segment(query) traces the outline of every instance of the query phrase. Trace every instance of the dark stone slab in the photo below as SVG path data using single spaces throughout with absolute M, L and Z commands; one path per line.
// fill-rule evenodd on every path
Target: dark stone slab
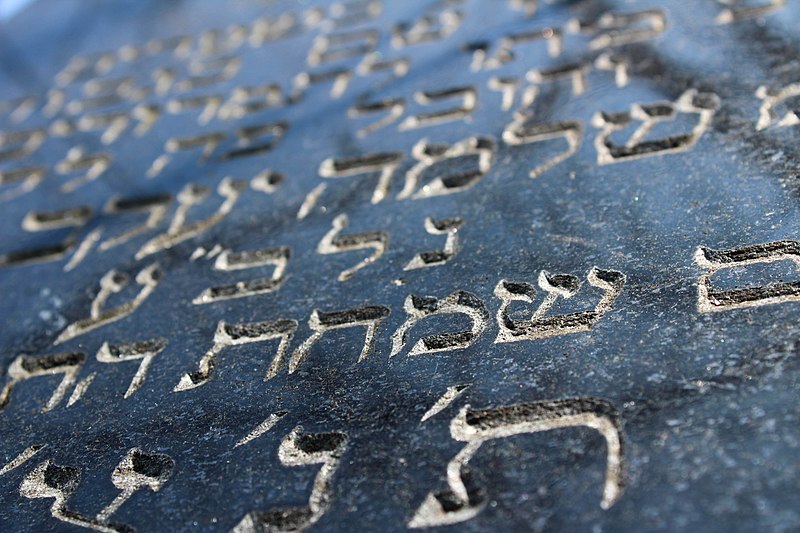
M 205 531 L 348 530 L 393 531 L 436 526 L 455 531 L 563 530 L 570 531 L 789 531 L 799 529 L 798 272 L 800 81 L 797 5 L 778 2 L 541 2 L 518 0 L 323 3 L 258 0 L 131 1 L 39 0 L 2 25 L 0 53 L 0 218 L 0 531 Z

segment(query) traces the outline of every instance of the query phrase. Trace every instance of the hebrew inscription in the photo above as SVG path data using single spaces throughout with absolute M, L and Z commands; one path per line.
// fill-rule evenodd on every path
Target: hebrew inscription
M 0 4 L 0 206 L 0 530 L 189 531 L 389 531 L 453 526 L 465 531 L 800 530 L 800 517 L 792 503 L 800 472 L 792 453 L 800 439 L 796 402 L 800 260 L 798 182 L 800 103 L 796 1 L 734 0 L 633 2 L 509 0 L 264 0 L 153 2 L 70 2 L 30 0 Z
M 694 256 L 695 263 L 706 271 L 699 276 L 697 310 L 703 313 L 721 311 L 732 309 L 795 301 L 800 300 L 800 282 L 778 282 L 760 286 L 722 290 L 714 288 L 711 277 L 717 272 L 726 269 L 784 260 L 792 261 L 796 269 L 800 263 L 800 243 L 796 241 L 776 241 L 769 243 L 725 250 L 718 250 L 702 247 L 698 248 Z

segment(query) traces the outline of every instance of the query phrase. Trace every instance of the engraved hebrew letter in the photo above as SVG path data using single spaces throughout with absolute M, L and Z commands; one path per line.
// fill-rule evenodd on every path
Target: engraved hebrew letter
M 285 175 L 279 172 L 270 169 L 266 169 L 255 176 L 251 179 L 250 184 L 251 189 L 269 194 L 275 192 L 280 185 L 285 181 Z
M 72 227 L 77 228 L 58 244 L 29 250 L 20 250 L 3 254 L 0 254 L 0 266 L 14 266 L 32 263 L 57 260 L 63 258 L 74 246 L 76 237 L 80 230 L 90 219 L 93 213 L 92 209 L 86 206 L 46 212 L 30 211 L 22 221 L 22 228 L 26 231 L 32 232 L 45 231 Z
M 428 233 L 434 235 L 446 235 L 445 243 L 442 250 L 438 250 L 418 253 L 404 268 L 404 270 L 410 270 L 430 267 L 442 265 L 448 262 L 455 256 L 459 249 L 458 242 L 458 230 L 462 227 L 464 222 L 462 218 L 458 217 L 448 218 L 436 220 L 430 217 L 425 219 L 425 228 Z
M 154 338 L 149 340 L 120 344 L 111 344 L 104 342 L 96 356 L 97 360 L 103 363 L 119 363 L 128 361 L 141 360 L 138 369 L 131 381 L 127 390 L 124 395 L 126 399 L 137 390 L 145 381 L 149 367 L 154 357 L 160 353 L 168 344 L 167 340 L 163 338 Z
M 695 264 L 707 270 L 699 276 L 697 308 L 699 312 L 705 313 L 795 301 L 800 301 L 800 282 L 777 282 L 759 286 L 726 290 L 714 289 L 710 278 L 717 272 L 725 269 L 784 260 L 792 261 L 796 268 L 800 269 L 800 241 L 775 241 L 767 243 L 726 250 L 715 250 L 700 246 L 694 254 Z
M 113 92 L 106 94 L 101 94 L 96 96 L 84 98 L 77 98 L 69 101 L 64 107 L 64 109 L 68 115 L 75 116 L 96 111 L 95 110 L 112 107 L 117 107 L 126 103 L 126 98 L 121 94 Z
M 122 492 L 96 516 L 96 520 L 102 524 L 106 524 L 113 513 L 138 490 L 148 488 L 154 492 L 158 492 L 171 476 L 174 468 L 174 460 L 170 457 L 163 454 L 147 453 L 138 448 L 132 448 L 114 470 L 111 477 L 113 485 Z
M 285 36 L 290 32 L 298 28 L 299 24 L 296 15 L 289 13 L 284 13 L 273 19 L 262 17 L 257 19 L 253 22 L 250 35 L 248 40 L 251 47 L 256 48 L 261 46 L 266 42 L 277 40 Z
M 77 80 L 86 78 L 106 72 L 112 68 L 115 61 L 111 58 L 102 58 L 76 55 L 72 57 L 66 66 L 55 77 L 56 84 L 60 87 L 66 87 Z
M 41 451 L 47 445 L 40 444 L 36 444 L 28 447 L 13 459 L 4 465 L 0 470 L 0 476 L 2 476 L 9 472 L 10 472 L 23 465 Z
M 426 14 L 412 23 L 405 23 L 397 24 L 392 30 L 391 44 L 395 49 L 413 45 L 443 39 L 448 37 L 460 27 L 464 17 L 462 13 L 455 10 L 446 9 L 436 13 Z
M 52 510 L 54 516 L 60 519 L 56 514 L 64 510 L 66 500 L 74 491 L 80 483 L 80 470 L 73 467 L 63 467 L 53 464 L 49 459 L 39 465 L 30 473 L 26 477 L 20 487 L 20 493 L 24 496 L 30 498 L 55 498 Z
M 625 87 L 629 81 L 629 62 L 627 58 L 621 55 L 614 53 L 607 52 L 599 55 L 594 62 L 594 67 L 602 71 L 610 71 L 614 73 L 615 79 L 615 83 L 618 88 Z
M 146 43 L 145 50 L 149 55 L 154 56 L 166 53 L 171 53 L 173 57 L 182 59 L 187 57 L 192 51 L 194 44 L 194 37 L 187 35 L 177 35 L 168 37 L 152 39 Z
M 526 74 L 526 80 L 535 85 L 540 85 L 544 83 L 556 81 L 565 78 L 570 79 L 572 94 L 578 96 L 585 92 L 587 83 L 586 78 L 591 67 L 591 63 L 581 62 L 578 63 L 570 63 L 547 69 L 531 69 Z M 534 96 L 529 96 L 528 99 L 533 100 Z
M 101 228 L 96 228 L 89 232 L 80 243 L 68 262 L 64 265 L 63 269 L 65 272 L 73 270 L 79 264 L 83 261 L 102 236 L 103 229 Z
M 200 96 L 173 98 L 168 101 L 166 107 L 167 112 L 171 114 L 179 114 L 197 108 L 203 108 L 198 116 L 197 121 L 199 125 L 205 125 L 215 117 L 222 104 L 222 98 L 218 95 L 206 95 Z
M 102 130 L 100 139 L 103 144 L 109 145 L 115 142 L 125 131 L 131 122 L 131 118 L 128 112 L 113 112 L 80 116 L 77 122 L 77 128 L 81 131 L 89 131 Z
M 512 77 L 493 77 L 488 80 L 487 85 L 490 90 L 501 92 L 501 110 L 506 111 L 510 110 L 513 107 L 516 95 L 516 92 L 519 86 L 519 79 Z
M 403 154 L 395 152 L 382 152 L 341 159 L 329 158 L 320 163 L 319 174 L 324 178 L 340 178 L 363 174 L 380 172 L 377 184 L 372 196 L 371 203 L 376 204 L 383 200 L 389 193 L 393 173 L 403 157 Z
M 80 243 L 69 261 L 64 265 L 63 269 L 65 272 L 74 269 L 86 257 L 102 235 L 102 228 L 96 228 L 88 233 Z
M 0 194 L 0 202 L 8 201 L 34 190 L 41 183 L 47 172 L 46 168 L 39 166 L 26 166 L 24 167 L 5 169 L 0 169 L 0 187 L 4 187 L 5 191 Z
M 380 0 L 352 0 L 348 1 L 340 1 L 331 3 L 329 9 L 319 8 L 319 16 L 308 16 L 307 23 L 310 26 L 319 25 L 324 28 L 337 28 L 360 24 L 368 21 L 378 16 L 382 11 L 383 6 Z M 308 15 L 314 10 L 307 10 Z
M 289 362 L 289 373 L 293 373 L 305 359 L 313 346 L 323 335 L 327 330 L 355 327 L 366 327 L 365 340 L 357 362 L 361 362 L 373 351 L 376 332 L 382 321 L 390 315 L 390 309 L 383 306 L 368 306 L 347 310 L 326 312 L 315 309 L 312 313 L 308 323 L 312 333 L 293 353 Z
M 387 81 L 405 76 L 409 70 L 411 62 L 409 58 L 404 56 L 391 59 L 384 59 L 381 55 L 373 53 L 366 55 L 356 68 L 357 74 L 361 76 L 367 76 L 380 71 L 390 71 L 392 75 Z M 377 85 L 379 87 L 383 86 L 385 82 Z
M 513 121 L 507 125 L 503 133 L 503 139 L 508 145 L 516 146 L 542 142 L 555 139 L 565 139 L 568 148 L 530 170 L 529 176 L 534 179 L 551 168 L 572 156 L 580 146 L 583 130 L 581 121 L 562 121 L 535 123 L 532 115 L 524 113 L 516 113 Z
M 332 496 L 332 479 L 347 446 L 347 435 L 341 432 L 319 433 L 304 433 L 302 427 L 297 426 L 282 442 L 278 452 L 281 463 L 287 466 L 302 466 L 316 464 L 322 465 L 314 481 L 307 506 L 299 507 L 279 508 L 269 511 L 253 511 L 247 514 L 231 532 L 235 533 L 251 533 L 267 531 L 281 532 L 302 531 L 316 523 L 329 508 Z
M 175 83 L 174 87 L 176 91 L 185 92 L 222 83 L 233 78 L 238 72 L 243 61 L 237 56 L 233 55 L 209 58 L 191 60 L 188 66 L 189 76 Z
M 104 275 L 100 282 L 100 290 L 91 305 L 89 317 L 75 322 L 66 327 L 54 342 L 54 344 L 59 344 L 103 326 L 126 317 L 134 312 L 154 291 L 161 279 L 162 273 L 157 263 L 153 263 L 140 271 L 136 276 L 135 280 L 141 287 L 140 291 L 132 300 L 111 309 L 104 309 L 105 303 L 110 296 L 121 291 L 128 284 L 128 277 L 113 270 Z
M 336 99 L 342 96 L 347 89 L 353 74 L 350 69 L 344 68 L 334 68 L 320 72 L 302 72 L 294 77 L 292 92 L 289 99 L 289 103 L 295 103 L 301 100 L 310 86 L 324 82 L 333 81 L 329 94 L 332 99 Z
M 176 70 L 171 67 L 158 67 L 153 70 L 151 74 L 151 79 L 154 83 L 154 93 L 159 96 L 164 96 L 168 94 L 172 91 L 177 75 Z
M 235 24 L 223 29 L 215 29 L 207 30 L 200 34 L 198 38 L 198 47 L 201 53 L 205 55 L 214 55 L 222 53 L 233 52 L 243 44 L 246 39 L 249 28 L 245 25 Z
M 537 30 L 521 32 L 506 35 L 500 40 L 497 52 L 491 57 L 486 57 L 486 47 L 477 47 L 473 53 L 473 59 L 472 70 L 489 69 L 496 69 L 516 58 L 514 48 L 521 44 L 542 41 L 546 44 L 548 55 L 552 57 L 557 57 L 563 52 L 563 31 L 557 28 L 545 28 Z
M 425 139 L 420 140 L 412 149 L 412 155 L 419 161 L 412 168 L 407 171 L 403 190 L 398 194 L 397 199 L 420 199 L 460 192 L 471 188 L 487 174 L 491 167 L 494 156 L 494 140 L 487 137 L 471 137 L 451 145 L 430 143 Z M 445 168 L 449 161 L 466 157 L 478 158 L 476 168 L 460 171 L 456 170 L 446 174 L 435 174 L 428 184 L 417 189 L 423 174 L 429 173 L 430 168 L 444 163 Z
M 237 140 L 238 147 L 228 151 L 222 155 L 222 159 L 225 160 L 263 154 L 272 150 L 275 145 L 282 139 L 288 129 L 288 124 L 285 122 L 275 122 L 252 126 L 244 127 L 237 130 L 238 142 Z
M 371 29 L 360 29 L 337 34 L 321 35 L 315 38 L 307 57 L 308 66 L 318 66 L 324 63 L 365 55 L 373 51 L 378 41 L 378 31 Z
M 132 100 L 139 100 L 148 95 L 137 87 L 134 77 L 130 76 L 117 76 L 113 77 L 95 77 L 88 80 L 82 86 L 84 96 L 95 97 L 107 95 L 130 96 Z
M 757 91 L 756 96 L 763 101 L 759 110 L 759 118 L 755 129 L 759 131 L 771 126 L 782 127 L 792 126 L 800 124 L 800 109 L 792 110 L 788 110 L 781 118 L 775 110 L 775 107 L 789 99 L 800 97 L 800 83 L 794 83 L 777 90 L 771 89 L 765 86 L 760 86 Z
M 412 528 L 424 528 L 457 523 L 472 519 L 484 509 L 488 500 L 487 493 L 472 481 L 469 470 L 469 462 L 479 450 L 484 442 L 519 435 L 572 427 L 587 427 L 597 430 L 606 440 L 607 454 L 605 477 L 601 507 L 608 510 L 619 498 L 624 488 L 624 448 L 619 413 L 609 401 L 592 398 L 577 398 L 515 405 L 479 410 L 465 406 L 451 422 L 450 429 L 452 439 L 468 443 L 450 462 L 447 467 L 448 490 L 429 493 L 407 525 Z
M 78 468 L 57 465 L 48 460 L 39 465 L 24 478 L 19 490 L 20 494 L 27 498 L 50 498 L 54 500 L 50 510 L 52 516 L 59 521 L 81 527 L 111 533 L 132 531 L 126 526 L 111 524 L 102 525 L 90 517 L 70 511 L 66 508 L 67 499 L 77 488 L 80 483 L 81 474 Z
M 84 83 L 83 88 L 84 98 L 77 98 L 68 102 L 64 108 L 67 113 L 74 116 L 89 113 L 99 109 L 107 108 L 141 101 L 149 96 L 152 89 L 138 86 L 132 77 L 128 76 L 111 78 L 93 78 Z M 112 117 L 115 112 L 102 111 L 98 114 L 85 116 L 101 117 L 103 116 Z
M 134 198 L 112 198 L 106 203 L 104 211 L 109 214 L 123 214 L 143 211 L 147 213 L 147 217 L 144 223 L 117 236 L 106 239 L 99 246 L 100 251 L 104 251 L 124 243 L 157 226 L 165 216 L 172 199 L 169 194 Z
M 166 232 L 153 238 L 144 244 L 135 255 L 136 259 L 140 259 L 169 248 L 200 235 L 223 220 L 232 210 L 242 193 L 247 187 L 247 182 L 224 177 L 217 187 L 217 192 L 224 200 L 215 213 L 207 218 L 190 224 L 186 224 L 187 215 L 192 206 L 202 203 L 206 199 L 210 192 L 208 187 L 189 184 L 179 193 L 177 199 L 179 203 L 169 227 Z
M 110 165 L 112 158 L 110 154 L 106 153 L 102 153 L 87 155 L 81 147 L 73 147 L 67 154 L 64 160 L 57 163 L 55 169 L 57 173 L 65 175 L 85 170 L 84 174 L 68 181 L 61 186 L 62 192 L 71 192 L 83 185 L 95 180 L 105 172 Z
M 72 393 L 68 399 L 66 407 L 70 407 L 79 401 L 88 389 L 91 384 L 95 378 L 98 372 L 91 372 L 90 374 L 78 382 L 75 386 Z
M 0 393 L 0 412 L 8 405 L 13 388 L 21 382 L 36 377 L 64 374 L 61 381 L 42 410 L 42 412 L 50 411 L 59 404 L 69 389 L 75 382 L 85 360 L 85 354 L 81 352 L 62 352 L 54 354 L 41 356 L 21 355 L 14 359 L 7 370 L 7 382 Z
M 285 411 L 278 411 L 278 412 L 271 414 L 249 433 L 235 444 L 234 448 L 247 444 L 258 438 L 269 431 L 288 413 Z
M 23 122 L 35 112 L 39 103 L 39 99 L 35 97 L 22 97 L 0 101 L 0 112 L 3 116 L 7 116 L 13 124 L 18 124 Z
M 48 133 L 54 137 L 68 138 L 75 134 L 77 130 L 77 124 L 74 119 L 64 118 L 58 118 L 51 122 L 48 129 Z
M 47 130 L 40 128 L 24 130 L 0 132 L 0 162 L 4 162 L 26 158 L 34 154 L 47 138 Z
M 405 111 L 406 106 L 404 98 L 388 98 L 373 102 L 368 101 L 361 97 L 354 106 L 348 109 L 348 117 L 354 118 L 369 114 L 381 112 L 387 112 L 386 116 L 367 125 L 357 131 L 356 134 L 359 138 L 363 138 L 371 133 L 388 125 L 399 119 Z
M 514 342 L 524 340 L 532 340 L 588 331 L 609 311 L 622 290 L 626 278 L 621 272 L 593 267 L 587 277 L 589 284 L 602 290 L 604 294 L 592 310 L 552 316 L 547 314 L 559 298 L 568 299 L 575 295 L 581 286 L 578 278 L 570 275 L 552 275 L 544 271 L 539 274 L 538 284 L 547 294 L 529 320 L 519 320 L 511 318 L 509 310 L 512 301 L 521 301 L 533 304 L 535 296 L 535 289 L 530 283 L 500 280 L 493 293 L 502 301 L 496 316 L 500 330 L 494 343 Z
M 389 236 L 386 232 L 375 231 L 343 235 L 339 234 L 348 226 L 349 222 L 348 216 L 343 214 L 337 216 L 333 221 L 331 230 L 322 238 L 317 247 L 317 252 L 324 255 L 340 253 L 364 249 L 374 249 L 373 253 L 354 266 L 341 272 L 337 279 L 341 282 L 347 281 L 359 270 L 374 262 L 384 254 L 389 242 Z
M 264 380 L 266 381 L 276 376 L 282 367 L 286 352 L 297 327 L 297 322 L 293 320 L 277 320 L 272 321 L 230 324 L 220 320 L 217 326 L 212 347 L 200 360 L 197 371 L 184 374 L 173 390 L 175 392 L 185 391 L 203 385 L 212 379 L 217 355 L 225 348 L 229 346 L 236 346 L 277 339 L 281 339 Z
M 595 137 L 594 145 L 597 151 L 599 164 L 607 164 L 657 155 L 683 152 L 691 149 L 708 128 L 719 106 L 719 98 L 714 93 L 699 93 L 695 90 L 688 90 L 682 94 L 676 102 L 666 102 L 650 104 L 634 104 L 629 112 L 613 113 L 599 112 L 593 116 L 592 125 L 602 130 Z M 674 119 L 676 112 L 697 115 L 697 123 L 689 133 L 680 133 L 653 140 L 645 140 L 651 130 L 657 123 Z M 641 125 L 634 131 L 624 145 L 615 144 L 611 139 L 611 134 L 630 125 L 633 120 L 641 121 Z
M 425 414 L 421 418 L 420 422 L 424 422 L 444 410 L 456 400 L 470 385 L 455 385 L 447 388 L 445 392 Z
M 22 225 L 23 229 L 31 232 L 42 231 L 70 227 L 79 227 L 84 225 L 90 218 L 93 212 L 91 208 L 86 206 L 81 206 L 74 208 L 70 208 L 54 211 L 30 211 L 23 220 Z
M 148 96 L 148 91 L 137 86 L 136 82 L 132 76 L 119 76 L 108 78 L 93 78 L 86 81 L 83 85 L 83 93 L 89 97 L 98 97 L 115 95 L 133 101 L 140 100 Z M 83 111 L 83 109 L 76 109 L 77 113 Z
M 320 197 L 327 188 L 327 184 L 323 183 L 320 183 L 313 188 L 305 197 L 297 213 L 296 218 L 299 220 L 306 218 L 314 208 Z
M 473 294 L 463 291 L 457 291 L 440 300 L 432 297 L 409 295 L 404 302 L 404 309 L 409 316 L 406 320 L 395 332 L 392 336 L 392 349 L 389 357 L 393 357 L 402 351 L 408 340 L 408 332 L 421 320 L 434 315 L 463 314 L 471 320 L 471 327 L 466 330 L 436 334 L 422 337 L 409 351 L 409 356 L 420 355 L 467 348 L 475 342 L 485 330 L 489 321 L 489 315 L 483 302 Z
M 256 113 L 265 109 L 276 107 L 285 104 L 285 100 L 282 89 L 276 84 L 266 84 L 262 85 L 249 87 L 238 87 L 233 90 L 229 98 L 218 111 L 218 117 L 223 120 L 235 120 L 243 118 L 249 114 Z
M 437 101 L 455 98 L 461 98 L 460 105 L 442 110 L 423 113 L 410 116 L 398 125 L 398 129 L 401 131 L 439 124 L 455 120 L 464 119 L 470 115 L 477 105 L 477 90 L 471 86 L 464 86 L 432 91 L 419 91 L 414 94 L 415 101 L 422 105 L 430 105 Z
M 216 258 L 214 268 L 219 271 L 231 271 L 248 269 L 271 265 L 275 267 L 270 277 L 237 282 L 232 284 L 212 287 L 203 291 L 193 300 L 193 304 L 207 304 L 229 299 L 247 297 L 277 291 L 286 279 L 284 273 L 290 257 L 290 249 L 286 247 L 280 247 L 240 252 L 224 251 Z
M 147 178 L 153 178 L 159 175 L 169 164 L 172 160 L 172 155 L 182 151 L 191 150 L 202 148 L 200 162 L 204 161 L 210 158 L 222 141 L 226 139 L 227 135 L 223 132 L 213 132 L 187 137 L 174 137 L 167 140 L 164 146 L 164 153 L 155 159 L 146 173 Z
M 66 139 L 70 138 L 75 135 L 78 130 L 78 125 L 76 119 L 64 118 L 58 118 L 51 122 L 48 129 L 48 133 L 54 137 L 58 137 Z
M 142 103 L 135 106 L 131 111 L 131 117 L 137 120 L 138 122 L 133 131 L 136 136 L 142 136 L 150 130 L 160 116 L 162 112 L 161 106 L 153 104 L 146 104 Z
M 587 33 L 593 36 L 589 44 L 590 50 L 598 50 L 654 39 L 666 30 L 667 26 L 666 14 L 660 8 L 629 13 L 617 13 L 607 12 L 594 21 L 589 23 L 572 20 L 567 25 L 568 32 L 577 33 Z
M 748 3 L 741 0 L 718 0 L 718 2 L 729 7 L 725 7 L 718 15 L 715 19 L 715 23 L 719 25 L 727 24 L 747 19 L 763 17 L 781 9 L 786 6 L 786 0 L 770 0 L 758 3 L 754 5 L 740 5 Z
M 45 104 L 41 111 L 44 116 L 48 118 L 51 118 L 57 115 L 63 108 L 66 97 L 65 92 L 57 88 L 53 88 L 48 90 L 45 97 Z

